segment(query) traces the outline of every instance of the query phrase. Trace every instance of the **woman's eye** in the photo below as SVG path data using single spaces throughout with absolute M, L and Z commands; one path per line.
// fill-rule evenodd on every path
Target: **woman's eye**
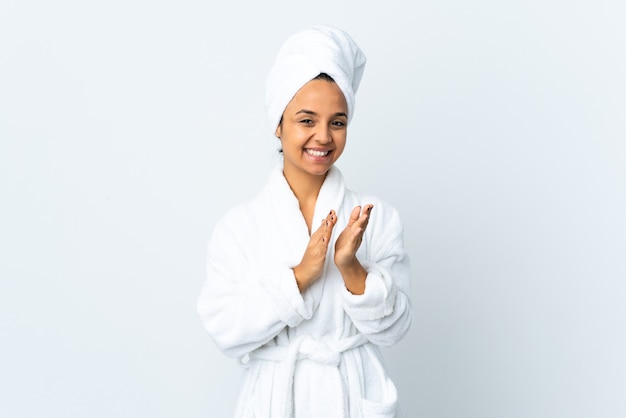
M 333 124 L 332 125 L 336 126 L 341 127 L 345 126 L 345 123 L 342 121 L 335 121 L 331 123 Z
M 307 124 L 311 124 L 314 122 L 310 119 L 305 119 L 300 121 L 302 122 L 300 123 Z

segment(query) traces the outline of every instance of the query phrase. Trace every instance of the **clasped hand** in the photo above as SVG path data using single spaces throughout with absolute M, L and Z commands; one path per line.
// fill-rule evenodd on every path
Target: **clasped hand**
M 356 257 L 356 253 L 361 244 L 364 232 L 368 224 L 369 218 L 373 205 L 369 204 L 362 207 L 357 205 L 352 211 L 348 223 L 335 242 L 334 262 L 340 272 L 349 291 L 356 294 L 362 294 L 364 290 L 364 284 L 366 273 Z M 334 210 L 331 210 L 318 229 L 312 234 L 304 254 L 300 263 L 293 268 L 296 280 L 301 293 L 322 275 L 323 269 L 332 232 L 337 222 L 337 216 Z

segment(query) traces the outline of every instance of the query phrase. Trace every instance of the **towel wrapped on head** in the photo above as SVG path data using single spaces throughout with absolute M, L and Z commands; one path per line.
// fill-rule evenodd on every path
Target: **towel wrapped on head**
M 289 37 L 282 46 L 267 79 L 265 103 L 272 132 L 276 129 L 280 122 L 283 112 L 298 90 L 321 73 L 325 73 L 332 77 L 345 96 L 348 109 L 348 122 L 353 117 L 355 103 L 355 94 L 359 86 L 363 74 L 366 58 L 362 51 L 350 36 L 342 30 L 331 26 L 314 26 Z

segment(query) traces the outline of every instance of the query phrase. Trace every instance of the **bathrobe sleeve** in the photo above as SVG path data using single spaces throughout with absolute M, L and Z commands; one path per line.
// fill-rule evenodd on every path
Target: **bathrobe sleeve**
M 255 217 L 243 206 L 230 211 L 216 226 L 208 245 L 207 268 L 207 277 L 198 300 L 197 309 L 205 327 L 218 347 L 228 356 L 240 358 L 269 341 L 287 326 L 296 326 L 302 321 L 311 317 L 312 311 L 304 301 L 298 289 L 292 269 L 287 266 L 274 266 L 269 269 L 259 269 L 258 264 L 252 261 L 263 249 L 262 238 L 255 224 Z
M 362 245 L 363 254 L 356 254 L 367 273 L 365 291 L 363 295 L 353 295 L 346 289 L 343 293 L 344 309 L 358 330 L 376 345 L 387 346 L 394 344 L 404 336 L 409 328 L 412 320 L 412 313 L 410 299 L 410 267 L 403 241 L 403 229 L 398 213 L 393 207 L 379 203 L 374 205 L 374 212 L 366 231 Z M 364 244 L 367 248 L 363 249 Z

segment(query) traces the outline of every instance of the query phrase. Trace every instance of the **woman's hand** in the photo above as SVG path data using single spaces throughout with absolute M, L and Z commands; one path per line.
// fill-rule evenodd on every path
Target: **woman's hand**
M 329 243 L 333 228 L 337 221 L 337 216 L 334 210 L 332 210 L 323 221 L 321 226 L 312 234 L 302 259 L 300 263 L 293 268 L 294 273 L 298 287 L 301 293 L 307 288 L 316 280 L 321 276 L 324 266 Z
M 362 241 L 363 235 L 368 224 L 369 218 L 373 205 L 367 204 L 362 211 L 360 206 L 356 206 L 351 213 L 348 224 L 336 240 L 334 262 L 342 275 L 346 286 L 349 291 L 354 294 L 363 294 L 365 289 L 365 280 L 367 273 L 356 257 L 356 253 L 360 246 Z

